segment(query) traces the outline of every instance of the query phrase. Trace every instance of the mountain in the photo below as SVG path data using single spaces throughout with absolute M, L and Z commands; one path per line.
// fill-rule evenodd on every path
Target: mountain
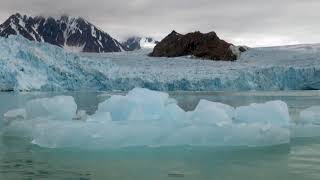
M 149 56 L 160 57 L 175 57 L 191 55 L 197 57 L 206 59 L 231 61 L 235 60 L 239 58 L 241 53 L 247 50 L 249 48 L 242 46 L 236 46 L 232 44 L 220 39 L 215 32 L 210 32 L 204 34 L 200 32 L 195 32 L 189 33 L 185 35 L 180 34 L 174 31 L 173 31 L 156 45 L 153 51 Z
M 155 47 L 158 42 L 159 44 L 159 42 L 150 37 L 130 37 L 125 41 L 121 44 L 130 51 L 142 49 L 151 49 Z
M 60 18 L 46 17 L 39 16 L 33 17 L 28 16 L 17 13 L 9 17 L 4 23 L 0 25 L 0 36 L 5 37 L 12 35 L 21 35 L 30 40 L 35 41 L 42 42 L 46 42 L 63 48 L 70 51 L 81 52 L 93 52 L 97 53 L 106 52 L 119 52 L 124 50 L 127 48 L 122 47 L 121 43 L 120 43 L 109 35 L 81 17 L 77 17 L 61 16 Z

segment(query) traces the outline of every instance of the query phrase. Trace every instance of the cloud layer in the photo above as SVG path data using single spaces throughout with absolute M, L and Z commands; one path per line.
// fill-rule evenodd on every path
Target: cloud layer
M 0 21 L 4 21 L 9 16 L 14 13 L 19 12 L 23 14 L 36 15 L 48 15 L 57 16 L 63 14 L 68 14 L 74 16 L 82 16 L 95 24 L 116 38 L 121 39 L 131 35 L 142 35 L 151 36 L 160 39 L 169 33 L 174 29 L 179 32 L 184 33 L 191 31 L 199 30 L 204 32 L 215 31 L 223 38 L 235 44 L 244 44 L 252 46 L 264 46 L 303 43 L 311 43 L 320 42 L 320 34 L 317 32 L 320 26 L 318 22 L 320 3 L 318 0 L 250 0 L 176 0 L 115 0 L 43 0 L 0 0 L 6 2 L 1 2 L 0 11 Z

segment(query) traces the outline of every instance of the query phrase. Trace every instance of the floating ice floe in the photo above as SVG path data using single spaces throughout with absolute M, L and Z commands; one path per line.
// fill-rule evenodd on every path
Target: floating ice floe
M 11 110 L 5 113 L 4 116 L 5 123 L 8 124 L 12 121 L 15 120 L 22 120 L 26 119 L 26 110 L 24 109 L 13 109 L 15 110 Z
M 270 123 L 276 125 L 284 126 L 288 126 L 290 122 L 290 118 L 287 105 L 285 102 L 281 101 L 270 101 L 272 102 L 267 102 L 264 104 L 255 104 L 255 103 L 248 106 L 245 106 L 237 108 L 235 112 L 236 113 L 235 117 L 235 121 L 238 122 L 243 122 L 252 123 L 259 122 Z
M 72 119 L 75 115 L 77 110 L 77 105 L 74 100 L 73 97 L 69 96 L 55 96 L 57 97 L 49 98 L 44 98 L 32 100 L 27 103 L 25 108 L 27 117 L 29 119 L 41 118 L 55 120 L 61 120 L 65 121 L 72 120 Z
M 311 107 L 306 109 L 300 112 L 299 118 L 297 122 L 292 126 L 292 136 L 295 137 L 320 137 L 320 106 L 313 106 Z
M 225 104 L 201 100 L 194 111 L 187 112 L 180 108 L 175 100 L 170 98 L 167 93 L 153 91 L 136 87 L 125 96 L 115 95 L 98 105 L 98 110 L 92 115 L 86 115 L 83 111 L 76 113 L 77 105 L 72 97 L 64 96 L 32 100 L 28 102 L 25 109 L 8 112 L 6 117 L 10 117 L 10 122 L 4 130 L 4 135 L 28 138 L 33 143 L 42 147 L 55 148 L 90 148 L 95 149 L 129 147 L 136 146 L 176 146 L 180 145 L 201 146 L 266 146 L 289 143 L 290 139 L 289 123 L 290 119 L 287 105 L 281 101 L 276 101 L 235 108 Z
M 300 113 L 300 122 L 298 123 L 308 124 L 312 124 L 319 125 L 320 127 L 320 106 L 313 106 L 304 110 Z

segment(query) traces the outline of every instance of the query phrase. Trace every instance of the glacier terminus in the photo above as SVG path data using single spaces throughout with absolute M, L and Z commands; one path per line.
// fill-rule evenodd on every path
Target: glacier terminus
M 171 91 L 205 91 L 222 90 L 233 91 L 256 90 L 320 90 L 320 44 L 259 48 L 252 48 L 246 52 L 235 62 L 227 62 L 200 60 L 195 60 L 191 57 L 165 58 L 148 57 L 149 50 L 142 50 L 130 52 L 108 53 L 99 54 L 93 53 L 75 53 L 67 52 L 61 48 L 49 44 L 30 41 L 20 36 L 11 36 L 7 38 L 0 38 L 0 91 L 7 91 L 106 91 L 115 90 L 127 91 L 137 87 L 147 88 L 152 90 Z

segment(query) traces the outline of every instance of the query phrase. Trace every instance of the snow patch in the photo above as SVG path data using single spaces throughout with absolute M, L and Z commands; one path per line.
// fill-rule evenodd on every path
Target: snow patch
M 156 41 L 150 38 L 149 38 L 143 37 L 145 38 L 141 38 L 140 42 L 140 46 L 141 48 L 152 49 L 156 46 Z
M 86 44 L 84 44 L 80 46 L 70 46 L 66 44 L 62 47 L 68 52 L 78 53 L 83 52 L 83 50 Z
M 125 51 L 119 43 L 114 39 L 112 39 L 112 40 L 116 46 L 120 49 L 121 52 L 124 52 Z
M 249 50 L 249 47 L 244 46 L 240 46 L 230 45 L 229 49 L 232 51 L 232 55 L 233 53 L 236 57 L 236 60 L 237 58 L 238 60 L 243 52 L 239 49 L 241 48 L 247 51 Z
M 94 26 L 91 25 L 91 35 L 96 38 L 97 36 L 96 31 L 94 27 Z

